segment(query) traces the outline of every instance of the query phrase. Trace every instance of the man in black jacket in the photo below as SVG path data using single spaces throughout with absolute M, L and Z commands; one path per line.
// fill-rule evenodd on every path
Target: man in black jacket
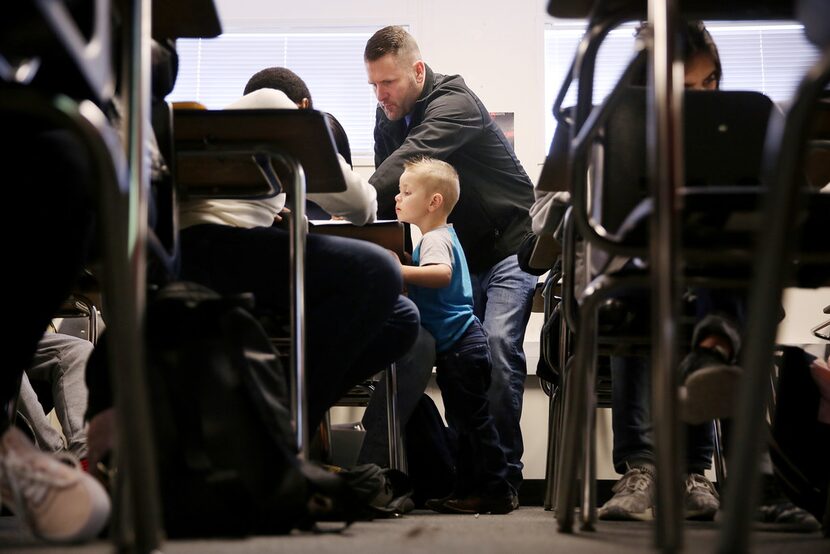
M 405 161 L 422 155 L 448 162 L 460 173 L 461 198 L 448 219 L 454 226 L 466 255 L 471 274 L 476 314 L 483 323 L 488 336 L 493 364 L 490 404 L 509 464 L 509 479 L 517 491 L 521 481 L 523 443 L 519 424 L 526 371 L 523 342 L 536 279 L 519 268 L 515 253 L 530 227 L 528 210 L 533 201 L 533 186 L 503 133 L 494 122 L 483 104 L 458 75 L 446 76 L 433 72 L 422 60 L 417 43 L 402 27 L 389 26 L 377 31 L 367 43 L 364 59 L 370 84 L 374 87 L 378 103 L 374 133 L 376 170 L 369 182 L 378 189 L 378 217 L 395 218 L 395 197 Z

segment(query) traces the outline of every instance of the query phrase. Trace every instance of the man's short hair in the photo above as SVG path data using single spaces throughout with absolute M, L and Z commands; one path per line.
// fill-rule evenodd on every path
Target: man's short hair
M 285 93 L 292 102 L 298 104 L 306 97 L 309 101 L 310 108 L 312 101 L 310 92 L 306 84 L 299 76 L 289 69 L 282 67 L 271 67 L 262 70 L 253 75 L 249 80 L 244 89 L 244 95 L 262 89 L 272 89 L 279 90 Z
M 375 61 L 389 54 L 399 57 L 411 57 L 413 62 L 421 58 L 420 50 L 416 41 L 403 27 L 397 26 L 387 26 L 377 31 L 369 40 L 366 45 L 364 52 L 364 60 L 368 62 Z
M 460 196 L 460 185 L 458 173 L 452 165 L 443 161 L 427 157 L 420 157 L 404 162 L 404 170 L 418 176 L 418 182 L 427 188 L 430 193 L 438 193 L 442 194 L 445 213 L 449 214 L 455 206 Z

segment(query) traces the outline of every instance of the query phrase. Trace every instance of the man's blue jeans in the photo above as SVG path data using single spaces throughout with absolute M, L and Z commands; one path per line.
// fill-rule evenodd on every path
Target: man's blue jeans
M 524 272 L 519 268 L 516 255 L 511 255 L 485 271 L 471 275 L 473 289 L 475 314 L 481 321 L 488 338 L 493 367 L 492 380 L 488 394 L 490 407 L 508 464 L 508 481 L 517 491 L 522 483 L 522 465 L 523 445 L 520 423 L 525 379 L 527 370 L 523 344 L 527 324 L 529 319 L 537 277 Z

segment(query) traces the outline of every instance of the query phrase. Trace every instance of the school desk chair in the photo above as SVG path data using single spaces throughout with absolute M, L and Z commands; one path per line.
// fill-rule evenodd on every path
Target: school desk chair
M 289 193 L 291 213 L 289 235 L 291 247 L 291 339 L 290 364 L 292 380 L 292 403 L 298 451 L 302 457 L 307 457 L 308 439 L 305 409 L 305 302 L 306 192 L 324 193 L 345 191 L 346 187 L 324 115 L 320 111 L 277 109 L 236 110 L 215 110 L 185 109 L 173 111 L 172 134 L 174 142 L 173 172 L 178 193 L 189 198 L 236 198 L 259 199 L 272 197 L 284 191 Z
M 597 224 L 595 208 L 607 199 L 593 196 L 589 209 L 586 179 L 590 147 L 598 142 L 604 147 L 597 134 L 616 113 L 616 109 L 634 75 L 642 70 L 647 57 L 669 43 L 677 22 L 659 11 L 652 14 L 653 40 L 634 56 L 617 87 L 599 107 L 592 104 L 594 63 L 600 44 L 609 31 L 623 21 L 646 19 L 646 1 L 611 0 L 592 2 L 559 2 L 551 0 L 548 13 L 573 17 L 574 13 L 591 14 L 591 19 L 571 75 L 567 77 L 554 106 L 555 114 L 562 113 L 561 105 L 571 79 L 578 83 L 577 102 L 569 150 L 576 231 L 594 246 L 620 255 L 645 257 L 654 269 L 652 282 L 645 276 L 626 276 L 630 283 L 617 279 L 614 286 L 654 286 L 656 302 L 654 329 L 654 368 L 665 367 L 665 371 L 656 371 L 653 383 L 659 393 L 653 396 L 660 400 L 652 407 L 656 430 L 656 450 L 658 470 L 657 492 L 660 509 L 655 530 L 658 547 L 669 550 L 677 549 L 682 542 L 682 526 L 676 432 L 678 411 L 676 403 L 677 378 L 669 369 L 675 367 L 677 314 L 674 282 L 677 256 L 681 246 L 677 239 L 683 217 L 675 217 L 676 199 L 681 197 L 679 177 L 683 153 L 670 147 L 683 143 L 683 126 L 677 108 L 682 90 L 671 94 L 670 60 L 664 65 L 654 64 L 654 86 L 646 91 L 650 104 L 645 116 L 652 139 L 642 146 L 648 153 L 649 173 L 660 186 L 645 187 L 655 197 L 651 204 L 637 204 L 638 213 L 622 221 L 627 224 L 610 231 Z M 668 10 L 668 14 L 694 19 L 787 19 L 793 16 L 792 2 L 748 2 L 735 0 L 727 3 L 707 1 L 682 4 L 677 11 Z M 592 333 L 596 333 L 595 309 L 610 291 L 610 278 L 602 276 L 590 283 L 579 310 L 581 318 L 576 348 L 577 358 L 589 368 L 587 360 L 593 356 Z M 569 455 L 562 461 L 557 517 L 561 531 L 570 532 L 573 523 L 576 459 Z M 571 381 L 574 391 L 566 410 L 581 414 L 579 418 L 589 418 L 584 408 L 592 400 L 588 388 L 593 382 L 586 368 L 576 364 L 578 382 Z M 698 252 L 684 251 L 684 259 L 710 262 L 719 257 L 727 261 L 733 254 L 706 248 L 706 237 L 698 235 L 691 242 Z M 566 427 L 566 452 L 581 452 L 588 440 L 584 426 L 580 424 Z M 682 190 L 683 204 L 701 214 L 708 203 L 705 195 L 720 192 L 713 190 L 701 192 Z M 739 189 L 733 197 L 721 189 L 723 202 L 742 211 L 760 196 Z M 587 503 L 583 508 L 583 526 L 591 528 L 596 503 Z M 654 226 L 650 234 L 636 231 L 639 222 L 651 220 Z M 593 165 L 593 175 L 602 181 L 609 172 L 601 165 Z M 807 245 L 807 257 L 817 253 Z M 738 245 L 745 251 L 751 240 Z M 751 254 L 743 254 L 743 260 L 751 260 Z M 714 189 L 731 183 L 716 183 Z M 819 255 L 810 260 L 820 264 Z M 631 234 L 618 232 L 631 229 Z

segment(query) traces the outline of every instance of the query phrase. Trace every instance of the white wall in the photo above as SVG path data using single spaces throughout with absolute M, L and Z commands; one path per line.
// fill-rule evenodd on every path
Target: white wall
M 355 0 L 311 0 L 303 2 L 276 2 L 269 0 L 216 0 L 225 31 L 258 30 L 283 30 L 291 28 L 318 28 L 328 26 L 380 27 L 391 24 L 407 25 L 418 42 L 426 62 L 439 73 L 462 75 L 490 111 L 515 112 L 516 152 L 534 183 L 538 177 L 546 150 L 544 143 L 544 114 L 551 108 L 544 106 L 543 63 L 543 24 L 549 19 L 545 12 L 546 1 L 505 2 L 501 0 L 411 0 L 407 1 Z M 362 171 L 370 176 L 372 167 L 362 167 Z

